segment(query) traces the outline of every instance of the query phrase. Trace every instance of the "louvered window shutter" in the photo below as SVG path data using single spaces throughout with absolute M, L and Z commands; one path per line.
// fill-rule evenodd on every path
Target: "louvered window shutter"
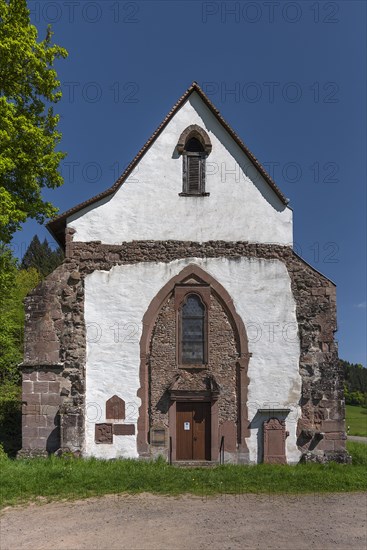
M 183 179 L 184 185 L 183 192 L 189 194 L 202 194 L 205 190 L 205 159 L 204 155 L 192 153 L 184 155 L 183 160 Z
M 188 193 L 199 193 L 200 191 L 201 162 L 200 157 L 196 156 L 188 156 L 188 168 L 187 172 L 188 180 Z

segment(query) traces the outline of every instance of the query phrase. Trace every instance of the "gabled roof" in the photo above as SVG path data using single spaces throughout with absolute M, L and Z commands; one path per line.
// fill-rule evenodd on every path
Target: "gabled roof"
M 66 219 L 71 215 L 116 192 L 128 177 L 149 148 L 154 142 L 176 113 L 182 106 L 192 93 L 195 92 L 199 95 L 205 104 L 241 149 L 249 158 L 260 173 L 284 205 L 288 205 L 288 201 L 272 179 L 260 163 L 230 126 L 224 119 L 218 110 L 209 99 L 197 83 L 193 82 L 192 84 L 176 103 L 159 126 L 141 149 L 122 174 L 110 188 L 95 196 L 75 206 L 48 222 L 46 226 L 51 233 L 60 245 L 64 248 L 65 242 L 65 235 Z

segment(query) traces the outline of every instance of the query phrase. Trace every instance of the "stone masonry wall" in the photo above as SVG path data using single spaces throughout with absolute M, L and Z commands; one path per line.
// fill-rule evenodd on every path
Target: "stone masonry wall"
M 23 416 L 22 437 L 23 449 L 29 449 L 31 455 L 47 454 L 50 452 L 55 452 L 60 446 L 60 422 L 61 388 L 63 381 L 60 368 L 48 369 L 40 368 L 34 371 L 31 367 L 23 370 L 22 412 Z
M 35 288 L 27 297 L 25 301 L 26 316 L 25 325 L 25 348 L 23 369 L 23 447 L 20 454 L 45 454 L 59 450 L 61 431 L 65 434 L 68 450 L 79 451 L 83 443 L 84 385 L 85 352 L 84 295 L 82 278 L 79 272 L 74 270 L 75 264 L 66 261 Z
M 179 258 L 202 257 L 253 258 L 277 259 L 285 263 L 291 278 L 292 290 L 296 302 L 301 346 L 300 371 L 302 378 L 302 416 L 298 424 L 298 444 L 306 459 L 326 460 L 330 459 L 345 460 L 345 438 L 343 388 L 334 335 L 336 328 L 336 293 L 334 284 L 307 264 L 288 247 L 240 242 L 209 241 L 204 243 L 172 241 L 157 242 L 151 241 L 123 243 L 119 245 L 103 245 L 98 242 L 71 243 L 71 235 L 67 235 L 68 249 L 65 262 L 39 285 L 26 299 L 25 368 L 39 372 L 45 368 L 51 370 L 62 365 L 61 378 L 66 384 L 65 389 L 60 391 L 60 406 L 65 427 L 62 445 L 76 451 L 82 449 L 83 433 L 85 367 L 84 276 L 96 270 L 109 270 L 114 265 L 158 261 L 169 262 Z M 25 432 L 23 448 L 29 443 L 32 432 Z

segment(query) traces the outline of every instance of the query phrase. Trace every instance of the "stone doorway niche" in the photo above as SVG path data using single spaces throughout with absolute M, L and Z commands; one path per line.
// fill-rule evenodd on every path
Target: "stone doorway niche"
M 177 461 L 210 461 L 212 456 L 211 449 L 211 407 L 209 402 L 204 402 L 191 401 L 187 402 L 176 402 L 176 424 L 175 453 Z
M 290 408 L 267 407 L 258 409 L 250 424 L 251 429 L 257 430 L 257 463 L 287 463 L 286 454 L 286 439 L 290 433 L 286 429 L 286 419 L 291 410 Z
M 210 403 L 210 460 L 218 460 L 220 438 L 225 437 L 224 449 L 231 462 L 248 462 L 248 451 L 245 439 L 249 434 L 247 407 L 247 390 L 248 384 L 247 369 L 250 356 L 248 352 L 247 336 L 243 322 L 235 310 L 232 299 L 224 288 L 212 277 L 196 265 L 189 265 L 167 283 L 158 293 L 151 303 L 143 318 L 143 328 L 141 342 L 140 388 L 138 394 L 142 404 L 139 410 L 137 443 L 139 456 L 146 457 L 158 454 L 162 454 L 169 458 L 170 440 L 172 445 L 172 459 L 176 461 L 177 419 L 178 403 Z M 224 345 L 232 346 L 228 353 L 217 345 L 217 350 L 209 349 L 206 364 L 199 368 L 179 364 L 177 357 L 179 346 L 177 340 L 177 319 L 177 303 L 188 285 L 204 292 L 204 299 L 210 301 L 208 314 L 211 331 L 220 330 Z M 220 360 L 218 356 L 222 352 L 228 359 L 225 368 L 219 369 L 217 365 Z M 209 331 L 210 342 L 217 341 Z M 155 341 L 161 347 L 155 348 Z M 230 385 L 227 381 L 226 376 L 230 378 Z
M 217 456 L 217 448 L 218 418 L 216 405 L 216 401 L 211 401 L 209 397 L 199 394 L 187 395 L 173 401 L 169 412 L 169 430 L 172 445 L 171 450 L 171 459 L 173 462 L 182 460 L 193 461 L 207 461 L 216 460 Z M 184 424 L 189 424 L 186 431 Z

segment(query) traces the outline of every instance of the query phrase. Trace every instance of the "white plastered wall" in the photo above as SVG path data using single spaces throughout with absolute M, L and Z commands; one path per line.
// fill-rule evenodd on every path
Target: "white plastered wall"
M 115 244 L 137 240 L 180 240 L 202 242 L 212 240 L 243 241 L 292 245 L 292 211 L 282 203 L 242 151 L 197 94 L 193 93 L 171 120 L 142 158 L 134 171 L 113 195 L 94 204 L 67 218 L 67 227 L 75 229 L 73 240 L 82 242 L 97 241 L 107 244 Z M 178 155 L 175 148 L 182 131 L 192 123 L 201 126 L 209 135 L 213 149 L 207 160 L 206 191 L 211 194 L 207 197 L 179 197 L 182 187 L 182 157 Z
M 196 264 L 217 280 L 228 292 L 232 298 L 237 312 L 242 318 L 248 333 L 249 350 L 252 354 L 248 374 L 250 380 L 248 395 L 249 419 L 252 423 L 251 434 L 247 441 L 251 463 L 257 462 L 259 416 L 257 409 L 271 407 L 292 409 L 286 418 L 286 429 L 290 432 L 287 441 L 287 458 L 290 463 L 298 461 L 300 454 L 296 445 L 296 424 L 300 411 L 298 403 L 301 393 L 301 380 L 299 372 L 299 361 L 300 347 L 297 333 L 296 306 L 292 295 L 289 275 L 284 264 L 278 260 L 213 258 L 209 259 L 193 258 L 167 263 L 143 263 L 113 267 L 110 271 L 96 271 L 85 278 L 85 318 L 87 329 L 86 394 L 86 438 L 85 455 L 104 458 L 127 457 L 137 457 L 136 436 L 114 436 L 114 443 L 99 445 L 94 442 L 94 424 L 105 421 L 105 403 L 112 396 L 116 394 L 126 401 L 126 423 L 136 423 L 140 404 L 137 394 L 139 388 L 140 342 L 143 316 L 155 295 L 168 281 L 190 263 Z

